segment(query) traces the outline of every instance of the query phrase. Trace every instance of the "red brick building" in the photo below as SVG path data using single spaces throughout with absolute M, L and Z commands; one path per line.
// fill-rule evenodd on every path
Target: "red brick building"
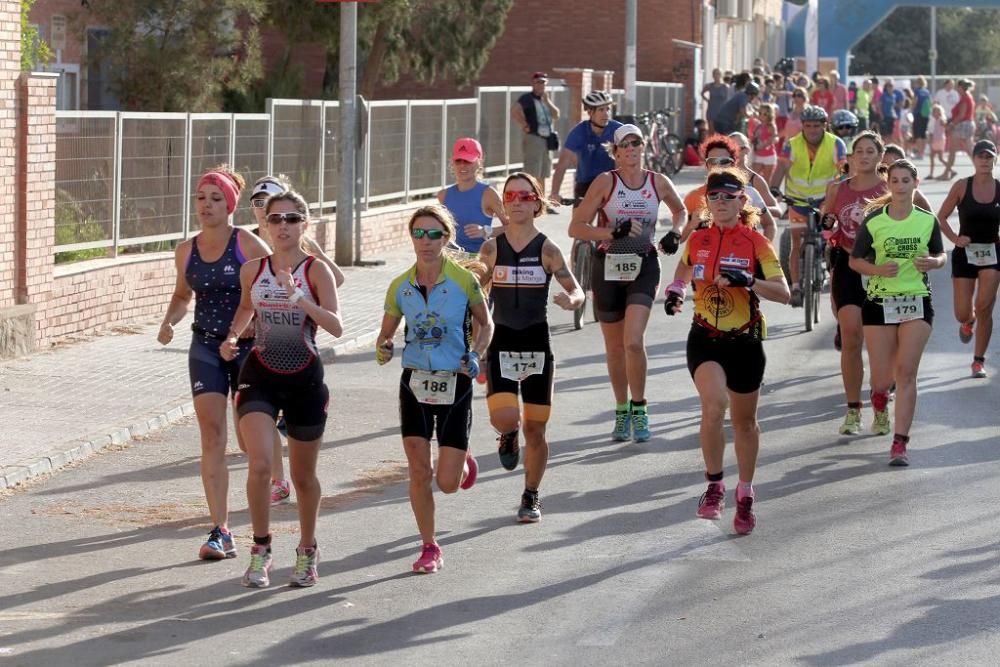
M 615 87 L 622 87 L 625 56 L 625 17 L 623 0 L 547 0 L 543 3 L 526 0 L 516 0 L 507 18 L 506 27 L 475 85 L 528 85 L 532 71 L 543 70 L 552 74 L 555 68 L 583 68 L 615 71 Z M 693 55 L 691 50 L 674 46 L 673 39 L 701 43 L 701 0 L 637 0 L 637 80 L 683 83 L 689 91 L 693 83 Z M 475 87 L 460 88 L 450 81 L 439 81 L 429 85 L 405 77 L 399 83 L 381 88 L 375 97 L 383 99 L 469 96 Z

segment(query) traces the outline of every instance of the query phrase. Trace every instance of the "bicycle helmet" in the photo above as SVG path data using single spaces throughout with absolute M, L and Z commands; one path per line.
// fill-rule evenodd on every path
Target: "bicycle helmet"
M 751 81 L 751 82 L 747 84 L 744 90 L 747 95 L 753 97 L 751 96 L 759 95 L 761 90 L 759 85 L 756 83 Z
M 806 105 L 802 112 L 800 114 L 800 120 L 803 122 L 817 121 L 821 122 L 825 122 L 829 119 L 825 109 L 816 105 Z
M 592 91 L 583 98 L 583 107 L 590 109 L 596 109 L 603 106 L 613 105 L 614 103 L 610 95 L 604 91 Z
M 859 123 L 858 118 L 851 112 L 845 109 L 834 110 L 832 115 L 831 124 L 835 129 L 848 128 L 853 130 L 857 128 Z

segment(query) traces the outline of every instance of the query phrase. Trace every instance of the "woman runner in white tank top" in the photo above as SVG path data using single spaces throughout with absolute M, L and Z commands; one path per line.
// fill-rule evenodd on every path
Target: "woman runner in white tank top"
M 644 137 L 640 128 L 630 124 L 619 127 L 614 133 L 614 144 L 608 149 L 616 163 L 616 170 L 602 174 L 595 179 L 583 201 L 575 210 L 569 231 L 571 237 L 597 243 L 592 280 L 595 304 L 605 343 L 608 368 L 616 405 L 612 439 L 624 442 L 634 437 L 637 442 L 648 440 L 650 435 L 645 396 L 647 364 L 644 337 L 651 307 L 656 295 L 660 270 L 654 238 L 659 202 L 665 202 L 672 213 L 672 229 L 660 242 L 660 249 L 669 254 L 676 252 L 685 215 L 684 206 L 674 186 L 666 176 L 643 169 Z M 596 228 L 589 223 L 599 211 L 600 215 Z

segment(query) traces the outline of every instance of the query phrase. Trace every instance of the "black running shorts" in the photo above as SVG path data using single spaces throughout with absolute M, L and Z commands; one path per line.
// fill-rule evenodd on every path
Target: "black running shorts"
M 700 326 L 692 325 L 687 341 L 687 365 L 692 378 L 700 365 L 707 362 L 719 363 L 725 373 L 727 388 L 732 392 L 744 394 L 756 392 L 761 387 L 766 364 L 766 358 L 761 341 L 748 336 L 724 337 L 712 337 L 707 330 Z
M 316 358 L 302 371 L 292 374 L 281 374 L 270 370 L 261 363 L 255 354 L 251 353 L 244 364 L 240 374 L 238 391 L 236 399 L 237 411 L 240 417 L 253 412 L 262 412 L 276 420 L 279 411 L 283 413 L 289 438 L 305 442 L 321 439 L 325 430 L 329 399 L 329 391 L 323 380 L 323 365 Z
M 402 437 L 419 437 L 429 441 L 435 434 L 439 445 L 467 451 L 472 418 L 472 380 L 466 375 L 460 373 L 456 375 L 455 401 L 450 405 L 431 405 L 419 402 L 410 388 L 409 384 L 412 373 L 411 369 L 404 369 L 400 380 L 399 397 L 400 424 Z
M 592 286 L 598 321 L 610 323 L 618 322 L 624 319 L 627 306 L 636 304 L 651 308 L 656 296 L 660 277 L 660 265 L 655 249 L 642 256 L 642 264 L 638 276 L 632 281 L 605 281 L 605 253 L 595 253 L 592 271 Z

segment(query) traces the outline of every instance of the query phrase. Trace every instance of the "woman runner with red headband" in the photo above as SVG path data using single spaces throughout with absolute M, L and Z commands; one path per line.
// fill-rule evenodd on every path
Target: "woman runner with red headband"
M 201 436 L 201 474 L 213 527 L 198 556 L 208 561 L 236 557 L 234 541 L 228 529 L 228 472 L 225 461 L 227 438 L 226 414 L 229 396 L 235 394 L 240 363 L 250 350 L 252 339 L 242 339 L 237 358 L 227 362 L 220 357 L 219 346 L 224 339 L 241 297 L 240 268 L 244 262 L 269 255 L 269 248 L 252 233 L 234 227 L 232 220 L 244 179 L 223 165 L 205 173 L 197 183 L 194 208 L 202 230 L 194 237 L 179 244 L 175 251 L 176 285 L 158 334 L 158 341 L 165 346 L 173 339 L 174 327 L 184 318 L 193 294 L 195 298 L 195 310 L 189 354 L 189 372 L 195 410 Z

